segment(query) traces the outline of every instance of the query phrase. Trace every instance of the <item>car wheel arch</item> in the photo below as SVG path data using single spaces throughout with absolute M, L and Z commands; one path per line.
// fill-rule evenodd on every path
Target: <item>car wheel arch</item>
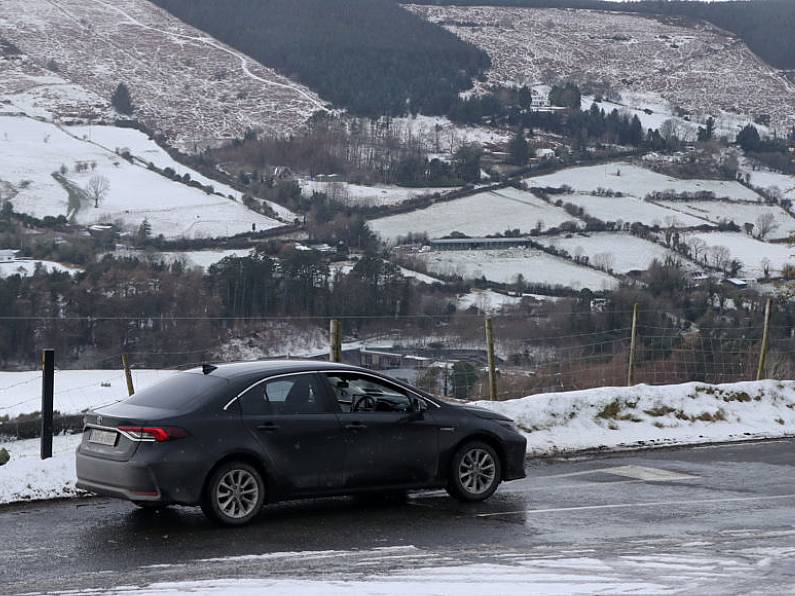
M 466 436 L 455 445 L 451 450 L 451 458 L 467 443 L 479 441 L 487 444 L 495 451 L 498 457 L 501 468 L 505 470 L 506 462 L 506 455 L 502 444 L 497 437 L 483 432 L 477 432 Z M 449 468 L 452 462 L 451 459 L 446 466 Z
M 273 481 L 264 462 L 255 454 L 248 452 L 236 452 L 225 455 L 214 463 L 208 470 L 203 481 L 201 494 L 204 495 L 207 489 L 207 485 L 213 474 L 220 466 L 230 462 L 239 462 L 247 464 L 253 467 L 260 475 L 265 486 L 265 502 L 269 501 L 274 489 L 273 485 Z

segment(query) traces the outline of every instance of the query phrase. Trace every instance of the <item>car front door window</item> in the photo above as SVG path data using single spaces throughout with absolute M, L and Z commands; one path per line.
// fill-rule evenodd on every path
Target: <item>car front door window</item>
M 343 413 L 366 412 L 389 412 L 408 413 L 413 410 L 412 400 L 406 392 L 392 386 L 363 375 L 341 375 L 329 375 L 328 379 L 333 389 L 340 408 Z

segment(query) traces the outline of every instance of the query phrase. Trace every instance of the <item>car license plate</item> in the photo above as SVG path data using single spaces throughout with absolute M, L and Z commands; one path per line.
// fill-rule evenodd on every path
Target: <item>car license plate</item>
M 111 446 L 115 446 L 118 434 L 116 432 L 97 429 L 92 429 L 89 435 L 88 442 Z

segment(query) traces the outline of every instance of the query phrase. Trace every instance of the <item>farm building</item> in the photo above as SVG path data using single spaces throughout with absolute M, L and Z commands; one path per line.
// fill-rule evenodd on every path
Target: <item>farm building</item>
M 11 262 L 15 261 L 19 252 L 18 250 L 2 249 L 0 251 L 0 262 Z
M 502 237 L 491 238 L 487 237 L 476 237 L 474 238 L 447 238 L 430 240 L 430 245 L 432 250 L 479 250 L 530 247 L 532 246 L 531 239 L 524 237 L 512 237 L 508 238 Z

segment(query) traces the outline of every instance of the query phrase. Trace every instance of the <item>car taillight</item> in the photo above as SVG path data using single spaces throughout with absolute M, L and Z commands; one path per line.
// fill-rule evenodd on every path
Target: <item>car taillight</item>
M 116 429 L 124 435 L 133 441 L 150 442 L 162 442 L 187 437 L 188 433 L 182 428 L 170 426 L 160 427 L 126 426 L 120 426 Z

